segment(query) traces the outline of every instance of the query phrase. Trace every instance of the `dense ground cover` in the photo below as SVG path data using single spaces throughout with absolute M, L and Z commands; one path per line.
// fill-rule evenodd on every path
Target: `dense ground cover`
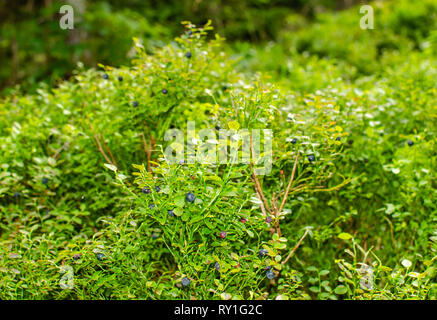
M 436 175 L 436 141 L 437 89 L 436 4 L 432 1 L 402 1 L 375 7 L 376 29 L 360 30 L 357 8 L 335 14 L 318 15 L 315 22 L 293 32 L 284 28 L 275 43 L 256 46 L 241 42 L 226 43 L 212 32 L 210 25 L 200 28 L 185 22 L 183 34 L 168 44 L 151 50 L 136 41 L 136 57 L 128 67 L 101 66 L 99 70 L 79 69 L 71 79 L 54 88 L 40 88 L 33 95 L 14 90 L 0 101 L 0 241 L 0 298 L 5 299 L 190 299 L 435 299 L 437 234 Z M 272 173 L 254 176 L 252 164 L 167 164 L 162 151 L 170 144 L 163 136 L 171 127 L 186 130 L 188 119 L 196 122 L 196 128 L 272 129 Z

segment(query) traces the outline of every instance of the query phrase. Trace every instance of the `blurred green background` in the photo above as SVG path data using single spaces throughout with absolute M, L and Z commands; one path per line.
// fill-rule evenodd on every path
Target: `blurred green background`
M 66 1 L 1 0 L 0 7 L 0 89 L 4 94 L 5 90 L 20 83 L 25 91 L 34 90 L 39 81 L 44 81 L 52 85 L 61 79 L 70 76 L 80 60 L 86 66 L 95 66 L 99 63 L 117 66 L 129 64 L 133 36 L 143 39 L 146 48 L 163 45 L 183 30 L 180 21 L 189 20 L 197 24 L 202 24 L 211 19 L 216 30 L 230 42 L 264 43 L 271 40 L 278 41 L 284 37 L 283 31 L 292 32 L 305 28 L 310 23 L 317 19 L 318 14 L 329 11 L 342 10 L 363 2 L 356 0 L 217 0 L 125 0 L 103 1 L 75 0 Z M 65 4 L 71 4 L 75 10 L 74 30 L 62 30 L 59 26 L 59 8 Z

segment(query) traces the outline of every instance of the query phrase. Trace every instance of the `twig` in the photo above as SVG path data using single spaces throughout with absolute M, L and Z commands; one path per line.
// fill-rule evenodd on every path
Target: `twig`
M 118 166 L 112 154 L 112 153 L 106 143 L 104 137 L 102 137 L 102 140 L 105 148 L 108 152 L 113 162 L 113 165 L 114 163 L 117 168 Z
M 147 158 L 147 164 L 148 172 L 152 172 L 150 163 L 151 159 L 151 143 L 149 139 L 148 147 L 144 134 L 145 133 L 141 133 L 143 144 L 144 150 L 146 154 Z
M 96 141 L 98 148 L 100 152 L 104 157 L 107 162 L 111 164 L 116 166 L 117 168 L 116 164 L 111 161 L 106 154 L 103 149 L 99 139 L 97 135 L 96 135 L 93 127 L 89 119 L 88 120 L 89 124 L 92 132 Z
M 279 209 L 278 214 L 281 212 L 285 204 L 291 187 L 294 180 L 295 173 L 297 165 L 297 163 L 299 155 L 299 150 L 296 156 L 293 168 L 291 177 L 284 196 L 283 200 Z
M 283 260 L 282 264 L 285 264 L 290 258 L 300 245 L 309 232 L 309 230 L 311 229 L 307 228 L 304 234 L 300 239 L 293 249 L 291 251 L 284 261 Z
M 252 155 L 251 157 L 250 166 L 253 173 L 252 174 L 255 184 L 255 188 L 260 197 L 262 202 L 264 203 L 264 207 L 272 214 L 273 214 L 272 210 L 270 209 L 267 201 L 264 195 L 261 187 L 256 173 L 253 166 L 254 151 L 253 146 L 253 142 L 252 135 L 250 135 L 250 146 Z

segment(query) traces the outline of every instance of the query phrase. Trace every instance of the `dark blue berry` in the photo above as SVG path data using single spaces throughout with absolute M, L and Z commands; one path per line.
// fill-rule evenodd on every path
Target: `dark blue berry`
M 133 101 L 132 104 L 133 107 L 137 107 L 138 106 L 138 102 L 137 101 Z
M 309 161 L 311 162 L 315 161 L 315 156 L 313 155 L 309 155 L 308 158 Z
M 49 178 L 43 178 L 42 181 L 43 184 L 47 184 L 49 180 L 47 179 Z
M 185 286 L 189 286 L 191 281 L 186 277 L 184 277 L 181 281 L 182 285 Z
M 216 125 L 218 126 L 215 126 L 216 131 L 217 130 L 220 130 L 220 126 Z
M 334 140 L 338 141 L 341 141 L 341 137 L 338 137 Z
M 196 197 L 195 196 L 193 193 L 190 192 L 186 194 L 186 200 L 189 202 L 194 202 Z
M 105 80 L 109 78 L 108 74 L 105 73 L 103 76 L 103 80 L 104 78 Z
M 158 234 L 154 233 L 152 233 L 152 237 L 153 239 L 157 239 L 158 238 Z
M 410 145 L 410 147 L 414 145 L 414 142 L 412 140 L 408 140 L 407 143 L 409 147 Z
M 100 261 L 102 261 L 105 256 L 103 256 L 105 255 L 101 253 L 97 253 L 96 256 L 96 258 Z
M 272 222 L 272 218 L 270 216 L 265 219 L 266 223 L 271 223 Z
M 167 89 L 162 89 L 162 93 L 165 94 L 169 93 L 168 92 Z
M 291 141 L 292 144 L 296 144 L 297 143 L 297 139 L 295 138 L 294 137 Z
M 175 215 L 173 210 L 168 210 L 168 214 L 172 217 L 176 216 Z
M 364 162 L 367 163 L 370 161 L 366 158 L 365 160 L 364 158 Z
M 156 206 L 154 204 L 150 204 L 149 207 L 149 209 L 152 209 Z
M 189 35 L 187 36 L 192 36 L 192 34 L 193 34 L 191 30 L 188 30 L 187 34 Z
M 218 271 L 220 269 L 220 265 L 217 261 L 215 264 L 215 269 Z
M 266 273 L 266 277 L 269 279 L 273 279 L 275 278 L 275 274 L 272 270 L 268 270 Z
M 187 58 L 191 58 L 192 56 L 191 51 L 190 53 L 189 51 L 185 53 L 185 55 Z
M 179 165 L 183 165 L 185 162 L 185 160 L 180 160 L 179 163 Z
M 264 256 L 268 254 L 268 250 L 266 249 L 260 249 L 259 251 L 259 255 L 260 257 Z
M 160 192 L 160 187 L 159 186 L 155 186 L 155 190 L 156 192 Z
M 20 195 L 20 193 L 19 192 L 15 192 L 14 195 L 14 197 L 18 198 Z
M 123 81 L 123 77 L 121 76 L 119 76 L 118 79 L 120 82 Z
M 81 255 L 79 254 L 75 254 L 73 257 L 74 260 L 77 261 L 81 258 Z
M 142 190 L 143 193 L 146 194 L 150 194 L 151 192 L 150 188 L 148 187 L 144 187 Z

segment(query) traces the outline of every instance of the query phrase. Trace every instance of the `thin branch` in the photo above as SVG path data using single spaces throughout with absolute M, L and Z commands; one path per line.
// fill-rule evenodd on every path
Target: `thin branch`
M 309 232 L 309 230 L 311 229 L 307 228 L 304 234 L 300 239 L 293 249 L 291 251 L 284 261 L 283 260 L 282 264 L 285 264 L 290 258 L 300 245 L 305 238 Z
M 118 166 L 114 158 L 112 153 L 107 145 L 103 136 L 102 137 L 103 144 L 105 148 L 109 154 L 112 160 L 113 163 L 117 168 Z
M 152 172 L 150 163 L 151 159 L 151 143 L 149 139 L 149 143 L 147 143 L 145 138 L 144 133 L 141 133 L 143 143 L 143 147 L 147 157 L 147 166 L 148 172 Z
M 270 209 L 267 201 L 264 195 L 261 187 L 256 173 L 254 169 L 253 164 L 254 152 L 252 135 L 250 135 L 250 146 L 252 155 L 251 157 L 250 166 L 253 173 L 252 174 L 255 184 L 255 188 L 260 197 L 262 202 L 264 203 L 264 207 L 272 214 L 273 214 L 272 210 Z
M 282 210 L 285 204 L 291 187 L 294 180 L 295 173 L 297 165 L 299 154 L 299 150 L 296 156 L 293 168 L 291 177 L 284 196 L 283 200 L 279 209 L 279 213 L 283 211 Z
M 97 145 L 98 148 L 100 152 L 104 157 L 107 162 L 108 163 L 109 163 L 116 166 L 108 157 L 104 151 L 101 144 L 99 139 L 97 135 L 96 135 L 93 127 L 89 119 L 88 120 L 89 124 L 92 132 L 96 141 Z

